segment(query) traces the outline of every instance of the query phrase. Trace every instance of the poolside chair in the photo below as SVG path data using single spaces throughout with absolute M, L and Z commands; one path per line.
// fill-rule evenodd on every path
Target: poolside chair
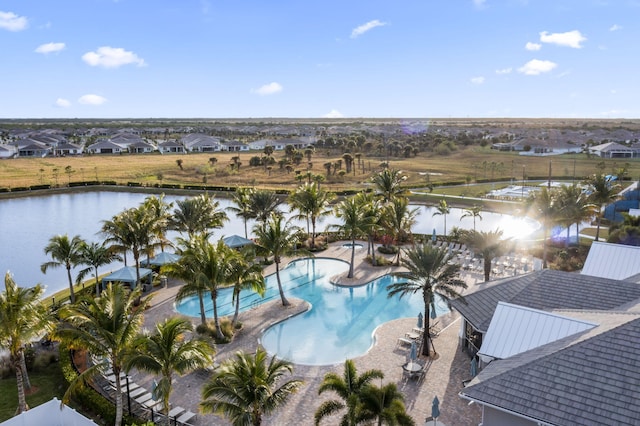
M 397 340 L 396 347 L 402 344 L 411 346 L 412 342 L 414 341 L 406 337 L 399 337 Z

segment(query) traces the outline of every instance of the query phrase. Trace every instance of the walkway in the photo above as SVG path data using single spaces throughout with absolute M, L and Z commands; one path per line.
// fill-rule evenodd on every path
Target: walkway
M 474 425 L 480 423 L 480 411 L 476 405 L 470 406 L 458 396 L 463 381 L 470 378 L 470 358 L 459 349 L 458 335 L 460 319 L 457 313 L 450 313 L 438 318 L 438 324 L 442 332 L 433 340 L 438 356 L 431 364 L 422 383 L 403 380 L 401 367 L 406 361 L 409 351 L 407 346 L 397 346 L 397 339 L 416 325 L 416 318 L 404 318 L 385 323 L 375 331 L 375 346 L 366 354 L 353 360 L 359 372 L 375 368 L 384 371 L 383 383 L 395 383 L 404 395 L 408 413 L 421 425 L 431 414 L 431 403 L 436 394 L 440 401 L 441 417 L 437 419 L 448 425 Z M 324 400 L 336 398 L 330 391 L 318 396 L 317 390 L 325 374 L 331 372 L 343 375 L 343 364 L 327 366 L 314 366 L 294 365 L 293 378 L 304 380 L 304 385 L 289 401 L 286 406 L 264 420 L 264 425 L 313 425 L 313 417 L 316 409 Z M 238 350 L 255 352 L 262 330 L 273 323 L 306 310 L 307 303 L 298 299 L 290 299 L 292 305 L 285 308 L 278 301 L 270 302 L 239 315 L 244 326 L 231 343 L 217 346 L 216 362 L 220 363 L 229 358 Z M 194 412 L 199 412 L 200 389 L 211 374 L 204 370 L 192 373 L 176 380 L 171 400 L 172 406 L 181 406 Z M 150 308 L 145 316 L 145 326 L 150 329 L 158 322 L 172 315 L 179 315 L 173 309 L 173 301 L 180 284 L 171 280 L 169 286 L 155 291 Z M 356 285 L 368 282 L 391 271 L 392 267 L 372 267 L 366 261 L 366 248 L 356 249 L 355 275 L 352 280 L 340 275 L 333 280 L 343 285 Z M 342 247 L 342 243 L 335 243 L 319 256 L 350 260 L 351 248 Z M 198 414 L 192 425 L 225 425 L 229 422 L 217 416 Z M 132 376 L 135 382 L 150 389 L 154 376 L 134 372 Z M 477 275 L 464 274 L 470 285 L 480 281 Z M 326 425 L 337 424 L 338 420 L 329 418 L 322 422 Z M 271 265 L 265 270 L 266 274 L 273 272 L 276 266 Z M 200 318 L 191 318 L 195 326 Z

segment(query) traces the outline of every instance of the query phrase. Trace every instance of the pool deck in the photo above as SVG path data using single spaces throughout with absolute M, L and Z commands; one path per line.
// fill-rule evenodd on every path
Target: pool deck
M 409 353 L 408 346 L 397 345 L 398 337 L 402 337 L 416 325 L 416 318 L 403 318 L 383 324 L 375 332 L 375 344 L 367 354 L 354 359 L 358 372 L 380 368 L 384 373 L 382 384 L 395 383 L 404 395 L 407 411 L 420 426 L 431 413 L 431 404 L 435 395 L 439 397 L 441 414 L 438 420 L 448 425 L 478 425 L 481 420 L 480 409 L 475 405 L 470 405 L 458 396 L 463 381 L 470 378 L 470 359 L 459 347 L 460 316 L 452 312 L 437 318 L 440 334 L 433 340 L 437 355 L 428 366 L 424 380 L 420 382 L 403 379 L 402 366 L 406 361 Z M 313 416 L 321 402 L 335 398 L 335 394 L 328 392 L 318 395 L 317 391 L 325 373 L 334 372 L 341 376 L 343 372 L 343 364 L 324 366 L 310 366 L 294 364 L 294 373 L 289 377 L 303 380 L 304 384 L 298 392 L 293 395 L 285 406 L 263 420 L 264 425 L 314 425 Z M 283 307 L 279 300 L 266 303 L 239 315 L 244 326 L 231 343 L 217 346 L 216 362 L 220 363 L 233 356 L 236 351 L 255 351 L 262 331 L 271 324 L 306 310 L 307 303 L 299 299 L 290 299 L 291 306 Z M 228 421 L 215 415 L 199 413 L 198 405 L 201 399 L 200 389 L 211 374 L 204 369 L 176 379 L 171 399 L 172 406 L 181 406 L 199 415 L 189 423 L 195 425 L 227 425 Z M 151 330 L 154 324 L 174 315 L 179 315 L 174 309 L 173 301 L 181 282 L 170 280 L 167 288 L 161 288 L 154 291 L 151 306 L 145 315 L 145 327 Z M 354 278 L 347 279 L 345 274 L 331 278 L 339 285 L 361 285 L 399 268 L 393 267 L 373 267 L 365 261 L 366 246 L 356 249 Z M 317 256 L 350 260 L 351 250 L 341 242 L 333 244 Z M 131 375 L 135 383 L 150 389 L 154 376 L 133 371 Z M 470 286 L 469 291 L 482 280 L 479 276 L 465 272 L 462 276 Z M 336 424 L 340 421 L 336 418 L 326 418 L 321 424 L 327 425 Z M 275 273 L 275 265 L 265 268 L 265 274 Z M 190 318 L 196 326 L 200 318 Z

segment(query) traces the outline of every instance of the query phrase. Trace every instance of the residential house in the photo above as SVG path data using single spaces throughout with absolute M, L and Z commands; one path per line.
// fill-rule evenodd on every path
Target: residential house
M 147 142 L 141 140 L 131 144 L 127 147 L 129 153 L 138 154 L 152 153 L 156 150 L 155 146 Z
M 67 155 L 78 155 L 82 154 L 82 147 L 73 143 L 65 142 L 66 143 L 59 144 L 56 148 L 56 155 L 66 156 Z
M 222 147 L 219 138 L 199 133 L 193 133 L 185 136 L 181 138 L 181 142 L 185 147 L 187 151 L 192 152 L 214 152 L 221 151 Z
M 174 140 L 169 140 L 167 141 L 163 141 L 158 144 L 158 150 L 162 153 L 185 153 L 185 146 L 180 143 Z
M 636 149 L 622 145 L 618 143 L 614 142 L 609 142 L 594 146 L 588 148 L 588 152 L 591 154 L 596 155 L 602 158 L 632 158 L 640 156 L 640 151 Z
M 86 150 L 88 153 L 95 154 L 119 154 L 127 151 L 128 150 L 124 147 L 107 139 L 103 139 L 87 147 Z
M 227 141 L 221 142 L 222 151 L 223 150 L 233 152 L 245 152 L 250 150 L 250 146 L 242 142 L 234 140 L 230 140 L 232 141 Z
M 14 145 L 6 144 L 0 144 L 0 159 L 6 159 L 15 157 L 17 155 L 16 148 Z

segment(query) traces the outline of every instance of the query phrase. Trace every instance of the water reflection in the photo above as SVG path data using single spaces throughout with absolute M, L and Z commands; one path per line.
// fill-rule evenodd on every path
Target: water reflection
M 22 286 L 30 286 L 40 282 L 47 286 L 46 296 L 68 287 L 65 268 L 51 269 L 45 275 L 40 272 L 40 265 L 49 260 L 44 253 L 44 248 L 53 235 L 60 234 L 79 235 L 87 241 L 102 242 L 102 236 L 98 234 L 103 220 L 107 220 L 127 208 L 138 206 L 149 194 L 102 191 L 50 195 L 0 200 L 0 226 L 2 226 L 2 239 L 0 243 L 0 272 L 11 271 L 17 283 Z M 505 236 L 523 238 L 535 231 L 538 226 L 536 222 L 529 219 L 487 212 L 482 212 L 483 220 L 476 220 L 476 229 L 488 231 L 498 228 L 505 230 Z M 440 235 L 444 229 L 444 218 L 440 216 L 432 217 L 434 211 L 433 207 L 418 206 L 420 213 L 412 232 L 431 234 L 434 228 Z M 243 221 L 230 214 L 230 220 L 223 229 L 215 230 L 213 235 L 215 239 L 235 234 L 244 235 Z M 459 220 L 465 210 L 453 208 L 447 218 L 447 227 L 449 231 L 454 225 L 463 228 L 473 228 L 473 220 L 468 218 Z M 318 231 L 324 230 L 328 225 L 340 223 L 335 217 L 328 217 L 318 224 Z M 100 269 L 100 273 L 105 273 L 119 269 L 123 265 L 115 263 Z M 166 195 L 165 200 L 169 202 L 187 197 Z M 221 207 L 225 208 L 231 204 L 228 199 L 219 199 Z M 301 221 L 297 224 L 306 228 L 306 223 Z M 249 220 L 248 229 L 252 229 L 253 223 Z M 176 234 L 169 234 L 169 238 L 175 238 Z

